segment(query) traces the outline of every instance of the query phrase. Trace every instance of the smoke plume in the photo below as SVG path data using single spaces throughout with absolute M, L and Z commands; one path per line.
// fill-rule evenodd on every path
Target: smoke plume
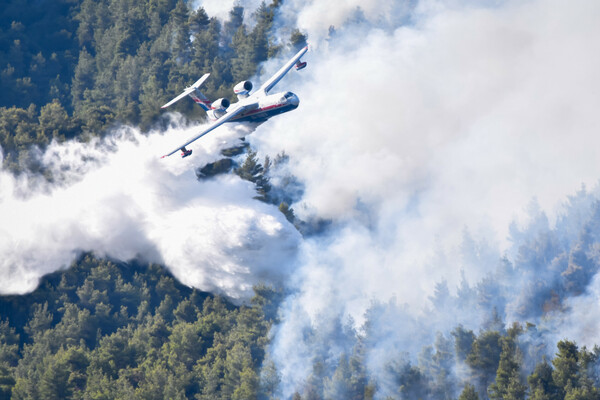
M 0 270 L 3 274 L 0 289 L 1 293 L 21 293 L 34 290 L 41 275 L 66 267 L 81 251 L 93 251 L 97 254 L 124 260 L 135 258 L 166 264 L 183 283 L 239 299 L 247 298 L 252 293 L 252 285 L 264 281 L 276 283 L 286 276 L 289 260 L 293 260 L 299 236 L 277 209 L 254 200 L 255 193 L 252 185 L 232 175 L 197 181 L 195 167 L 217 160 L 221 149 L 236 143 L 245 128 L 224 128 L 218 136 L 209 138 L 194 148 L 194 157 L 182 160 L 177 157 L 159 159 L 160 154 L 196 131 L 198 127 L 185 128 L 180 124 L 173 124 L 172 128 L 163 133 L 152 132 L 144 136 L 134 129 L 125 127 L 103 140 L 94 140 L 89 143 L 66 142 L 62 144 L 52 143 L 39 161 L 58 183 L 50 184 L 34 176 L 15 177 L 4 170 L 0 174 Z
M 501 280 L 507 300 L 493 299 L 488 310 L 497 309 L 508 322 L 536 316 L 521 309 L 535 303 L 530 299 L 513 299 L 528 291 L 526 284 L 514 285 L 520 278 L 497 275 L 505 257 L 514 266 L 519 246 L 528 242 L 511 237 L 520 229 L 532 238 L 539 234 L 535 218 L 544 211 L 548 231 L 562 214 L 561 201 L 584 184 L 593 188 L 600 174 L 596 153 L 600 141 L 597 109 L 600 104 L 599 54 L 590 50 L 598 46 L 597 5 L 583 0 L 568 4 L 552 1 L 512 2 L 388 2 L 381 0 L 355 6 L 317 2 L 285 2 L 281 18 L 293 18 L 314 44 L 307 72 L 295 87 L 302 103 L 298 112 L 259 127 L 249 140 L 265 155 L 284 150 L 290 155 L 292 172 L 305 186 L 304 196 L 291 206 L 302 219 L 325 219 L 333 222 L 325 233 L 305 240 L 300 250 L 301 265 L 289 281 L 292 294 L 283 308 L 282 324 L 275 329 L 272 349 L 281 371 L 284 398 L 305 381 L 321 348 L 306 339 L 306 328 L 328 333 L 331 344 L 342 340 L 331 322 L 351 320 L 359 330 L 372 304 L 391 301 L 403 312 L 384 314 L 368 322 L 393 335 L 379 337 L 370 356 L 372 371 L 381 370 L 390 354 L 412 353 L 413 361 L 421 347 L 434 341 L 436 331 L 447 332 L 459 323 L 477 330 L 485 322 L 482 315 L 447 306 L 444 312 L 430 313 L 437 283 L 444 282 L 452 295 L 490 279 Z M 342 353 L 332 348 L 326 356 L 334 359 Z M 556 257 L 565 249 L 555 248 Z M 533 285 L 531 272 L 526 283 Z M 523 261 L 522 268 L 534 268 Z
M 32 290 L 43 274 L 65 267 L 83 250 L 126 260 L 136 257 L 166 264 L 183 283 L 243 300 L 248 298 L 253 283 L 264 282 L 285 286 L 287 296 L 280 309 L 280 323 L 273 327 L 270 353 L 281 376 L 280 394 L 286 399 L 306 383 L 316 358 L 334 362 L 351 351 L 357 336 L 368 337 L 367 368 L 380 383 L 377 398 L 386 397 L 388 362 L 415 362 L 422 347 L 447 338 L 457 323 L 475 331 L 499 322 L 488 317 L 494 309 L 502 321 L 539 321 L 554 292 L 562 294 L 564 307 L 547 313 L 544 327 L 526 337 L 551 343 L 566 335 L 587 344 L 600 343 L 597 333 L 598 276 L 575 279 L 564 274 L 579 258 L 569 249 L 594 243 L 580 235 L 593 216 L 599 190 L 581 191 L 582 184 L 593 189 L 600 175 L 597 151 L 600 146 L 600 81 L 599 24 L 600 3 L 585 1 L 402 1 L 382 0 L 335 2 L 288 0 L 279 7 L 275 23 L 283 36 L 288 26 L 298 26 L 309 38 L 308 69 L 286 75 L 277 88 L 297 93 L 301 107 L 259 126 L 247 139 L 260 155 L 289 154 L 286 172 L 302 184 L 291 205 L 299 219 L 322 227 L 302 237 L 275 207 L 254 200 L 254 186 L 230 174 L 198 182 L 194 169 L 219 158 L 219 153 L 247 132 L 244 128 L 224 127 L 193 145 L 193 157 L 158 160 L 165 149 L 195 130 L 174 122 L 170 130 L 142 135 L 134 128 L 123 128 L 107 139 L 83 143 L 54 143 L 38 158 L 55 177 L 56 183 L 0 172 L 0 292 L 21 293 Z M 262 80 L 279 67 L 284 57 L 263 64 Z M 521 246 L 554 243 L 533 255 L 520 252 Z M 215 2 L 201 2 L 210 14 L 223 12 L 208 8 Z M 592 266 L 599 259 L 589 251 L 587 262 Z

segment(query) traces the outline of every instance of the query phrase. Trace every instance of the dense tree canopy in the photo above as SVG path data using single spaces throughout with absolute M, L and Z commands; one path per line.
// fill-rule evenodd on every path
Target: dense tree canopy
M 85 255 L 68 270 L 45 277 L 36 291 L 24 296 L 0 296 L 0 390 L 1 398 L 24 399 L 81 399 L 85 398 L 118 399 L 187 399 L 250 399 L 262 394 L 259 370 L 264 358 L 268 330 L 280 295 L 265 286 L 256 287 L 256 295 L 248 306 L 236 307 L 220 297 L 206 294 L 182 285 L 160 266 L 116 263 Z
M 265 286 L 257 286 L 251 304 L 236 306 L 222 298 L 182 286 L 161 266 L 108 261 L 85 253 L 69 269 L 45 277 L 36 291 L 24 296 L 0 296 L 0 399 L 280 399 L 278 365 L 268 355 L 269 329 L 276 320 L 282 293 Z M 0 8 L 0 141 L 5 169 L 36 171 L 35 146 L 44 147 L 53 140 L 62 141 L 100 135 L 117 122 L 136 124 L 145 130 L 160 121 L 159 107 L 204 73 L 212 73 L 203 90 L 211 98 L 231 96 L 232 85 L 257 73 L 260 63 L 286 49 L 305 46 L 307 37 L 292 26 L 291 37 L 273 39 L 273 23 L 280 1 L 264 2 L 254 11 L 235 4 L 224 22 L 183 0 L 6 0 Z M 577 202 L 586 198 L 585 190 L 572 199 L 552 230 L 545 215 L 537 212 L 530 225 L 540 227 L 538 235 L 512 228 L 510 241 L 519 244 L 513 263 L 504 258 L 495 274 L 470 287 L 465 278 L 454 296 L 445 281 L 438 283 L 430 300 L 437 313 L 475 308 L 485 322 L 476 330 L 453 324 L 447 332 L 438 332 L 416 357 L 392 346 L 386 349 L 391 359 L 381 371 L 372 371 L 369 356 L 383 339 L 394 338 L 398 331 L 375 324 L 377 313 L 389 312 L 395 306 L 375 304 L 365 314 L 364 330 L 358 333 L 351 324 L 335 326 L 331 336 L 309 327 L 302 335 L 319 352 L 311 361 L 309 376 L 296 387 L 292 399 L 425 399 L 600 400 L 600 349 L 582 347 L 567 339 L 558 341 L 554 354 L 532 340 L 538 333 L 534 324 L 505 326 L 502 310 L 509 305 L 520 321 L 537 320 L 562 306 L 560 299 L 581 294 L 599 270 L 600 202 L 593 203 L 584 229 L 572 229 Z M 284 153 L 261 162 L 255 152 L 242 146 L 234 156 L 248 149 L 244 162 L 235 168 L 232 159 L 224 159 L 198 170 L 199 178 L 231 170 L 256 186 L 256 199 L 278 205 L 284 216 L 304 233 L 320 230 L 297 219 L 291 206 L 304 188 L 294 177 L 269 174 L 288 159 Z M 517 299 L 509 299 L 504 282 L 531 282 Z M 179 102 L 176 110 L 195 118 L 201 115 L 191 102 Z M 552 279 L 542 279 L 548 269 L 558 271 Z
M 256 74 L 260 63 L 282 50 L 283 46 L 274 42 L 272 35 L 273 17 L 279 2 L 261 3 L 257 10 L 246 10 L 238 4 L 232 8 L 228 20 L 222 21 L 208 16 L 203 8 L 191 9 L 191 3 L 183 0 L 112 0 L 99 2 L 92 0 L 9 0 L 0 10 L 0 145 L 5 155 L 4 166 L 16 171 L 32 167 L 29 150 L 32 145 L 45 146 L 53 139 L 62 140 L 78 136 L 83 133 L 100 134 L 116 122 L 133 123 L 146 129 L 159 120 L 160 106 L 208 71 L 212 76 L 203 89 L 210 98 L 231 97 L 233 84 Z M 176 110 L 199 118 L 202 114 L 190 103 L 180 102 Z M 307 40 L 297 29 L 292 33 L 286 46 L 294 47 Z M 245 25 L 248 18 L 254 22 L 252 27 Z
M 266 354 L 270 325 L 277 320 L 277 309 L 283 294 L 263 285 L 255 287 L 255 296 L 247 306 L 235 306 L 220 297 L 203 293 L 179 284 L 162 266 L 114 262 L 83 254 L 69 269 L 44 277 L 37 290 L 26 296 L 0 296 L 0 398 L 13 399 L 191 399 L 276 399 L 280 380 L 276 366 Z M 423 349 L 417 365 L 401 357 L 387 365 L 389 399 L 547 399 L 598 399 L 600 349 L 579 348 L 574 342 L 566 340 L 558 342 L 556 355 L 549 363 L 544 357 L 527 376 L 523 361 L 529 345 L 521 337 L 529 333 L 518 323 L 503 332 L 485 330 L 477 334 L 458 326 L 449 337 L 437 334 L 434 346 Z M 366 358 L 370 337 L 357 335 L 350 327 L 339 327 L 341 341 L 355 343 L 351 354 L 341 354 L 337 359 L 319 358 L 314 360 L 313 373 L 294 395 L 293 399 L 373 399 L 383 382 L 369 372 Z M 455 374 L 461 364 L 467 367 L 466 373 Z M 319 340 L 318 332 L 306 332 Z M 324 342 L 323 350 L 334 343 Z

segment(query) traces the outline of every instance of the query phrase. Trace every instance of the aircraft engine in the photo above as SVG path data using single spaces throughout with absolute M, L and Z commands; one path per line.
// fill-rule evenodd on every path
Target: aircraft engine
M 220 98 L 216 100 L 211 104 L 211 109 L 216 110 L 224 111 L 229 107 L 230 103 L 229 99 L 224 98 Z
M 234 86 L 234 92 L 236 95 L 246 97 L 252 89 L 253 85 L 251 81 L 243 81 Z

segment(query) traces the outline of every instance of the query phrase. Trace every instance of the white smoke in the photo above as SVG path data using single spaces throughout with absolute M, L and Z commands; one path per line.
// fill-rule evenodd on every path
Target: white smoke
M 281 4 L 278 16 L 281 27 L 285 32 L 285 26 L 292 26 L 307 34 L 310 39 L 311 45 L 318 47 L 328 38 L 331 29 L 343 28 L 348 25 L 356 29 L 356 23 L 366 22 L 371 26 L 394 29 L 404 22 L 409 20 L 416 1 L 410 0 L 349 0 L 338 3 L 313 0 L 306 1 L 300 0 L 287 0 Z
M 232 174 L 202 181 L 197 180 L 194 169 L 217 159 L 221 149 L 236 143 L 241 133 L 247 133 L 243 127 L 224 129 L 194 146 L 194 156 L 183 160 L 176 155 L 166 159 L 159 158 L 165 151 L 194 132 L 199 127 L 183 128 L 176 125 L 165 133 L 152 132 L 146 136 L 131 128 L 123 128 L 107 139 L 85 143 L 69 142 L 61 144 L 52 143 L 40 161 L 60 183 L 52 185 L 0 171 L 0 269 L 4 278 L 0 281 L 0 293 L 21 293 L 33 290 L 42 275 L 66 267 L 81 251 L 93 251 L 97 254 L 127 260 L 135 257 L 167 265 L 178 279 L 190 286 L 227 295 L 235 299 L 246 299 L 252 292 L 252 285 L 264 281 L 275 283 L 287 275 L 288 260 L 293 260 L 299 236 L 276 208 L 256 201 L 253 186 Z
M 227 21 L 229 18 L 229 13 L 236 4 L 245 8 L 244 16 L 245 22 L 248 23 L 252 14 L 259 6 L 263 0 L 242 0 L 244 1 L 236 0 L 194 0 L 191 6 L 195 9 L 203 7 L 209 17 L 215 17 L 223 21 Z
M 325 219 L 332 223 L 323 233 L 303 239 L 274 207 L 253 200 L 253 186 L 230 174 L 198 183 L 193 168 L 217 159 L 220 150 L 237 140 L 237 130 L 225 127 L 199 141 L 191 158 L 158 160 L 157 156 L 190 131 L 180 128 L 144 136 L 130 128 L 106 142 L 54 144 L 42 155 L 41 162 L 59 178 L 59 185 L 44 185 L 0 171 L 0 292 L 15 293 L 33 290 L 41 274 L 67 267 L 80 251 L 91 251 L 122 259 L 137 257 L 166 264 L 183 283 L 245 299 L 255 281 L 284 282 L 291 293 L 281 310 L 281 323 L 274 328 L 271 352 L 282 377 L 282 395 L 289 396 L 309 375 L 313 357 L 324 345 L 306 339 L 306 330 L 320 328 L 331 344 L 327 356 L 334 359 L 341 351 L 337 321 L 349 319 L 359 328 L 373 302 L 398 304 L 404 315 L 383 315 L 381 341 L 368 362 L 374 372 L 382 366 L 384 356 L 410 343 L 419 350 L 421 342 L 430 343 L 436 329 L 443 330 L 468 317 L 451 315 L 424 328 L 415 321 L 431 307 L 429 299 L 435 283 L 445 278 L 452 291 L 460 282 L 461 269 L 472 284 L 497 267 L 500 256 L 507 250 L 510 221 L 524 218 L 526 205 L 536 196 L 542 209 L 552 211 L 557 203 L 585 183 L 592 187 L 600 175 L 595 149 L 599 148 L 600 62 L 599 3 L 577 0 L 567 3 L 555 0 L 519 2 L 434 1 L 353 1 L 334 3 L 289 0 L 282 3 L 277 19 L 280 25 L 296 26 L 309 35 L 308 69 L 287 75 L 277 89 L 295 91 L 302 100 L 299 109 L 262 124 L 248 139 L 263 155 L 290 154 L 289 170 L 305 185 L 301 200 L 291 206 L 302 220 Z M 583 301 L 596 301 L 595 280 Z M 265 64 L 265 74 L 275 71 L 282 60 Z M 586 322 L 581 330 L 593 330 L 597 325 Z M 209 16 L 217 13 L 204 1 Z
M 309 240 L 302 248 L 303 264 L 292 280 L 296 293 L 283 310 L 283 325 L 276 328 L 272 350 L 283 372 L 284 397 L 304 379 L 314 353 L 301 346 L 303 326 L 313 326 L 326 315 L 336 319 L 344 315 L 353 317 L 359 327 L 371 300 L 386 301 L 393 296 L 416 316 L 428 307 L 434 283 L 446 278 L 451 289 L 459 285 L 461 268 L 465 270 L 468 281 L 474 283 L 497 267 L 501 254 L 508 250 L 508 229 L 513 218 L 523 220 L 525 207 L 534 196 L 543 210 L 553 211 L 561 199 L 585 183 L 592 187 L 600 175 L 596 152 L 599 147 L 600 54 L 592 50 L 599 47 L 600 27 L 596 22 L 600 4 L 588 1 L 562 2 L 558 1 L 494 2 L 489 7 L 472 2 L 420 1 L 414 8 L 408 25 L 380 29 L 370 12 L 372 3 L 386 7 L 384 1 L 364 4 L 365 21 L 348 20 L 350 3 L 284 2 L 282 15 L 295 15 L 309 34 L 309 42 L 318 44 L 309 55 L 302 86 L 293 86 L 302 101 L 298 111 L 259 127 L 250 140 L 264 155 L 284 151 L 291 156 L 291 170 L 305 185 L 304 197 L 293 206 L 300 218 L 328 218 L 335 222 L 327 234 Z M 465 227 L 479 242 L 478 263 L 471 263 L 460 249 Z M 342 23 L 333 39 L 322 28 Z M 387 17 L 388 21 L 407 21 L 404 8 L 400 14 Z

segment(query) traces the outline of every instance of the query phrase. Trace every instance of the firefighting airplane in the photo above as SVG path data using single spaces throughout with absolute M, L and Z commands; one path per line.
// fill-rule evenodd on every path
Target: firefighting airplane
M 270 95 L 268 93 L 294 65 L 298 71 L 306 67 L 307 63 L 299 59 L 308 51 L 308 46 L 302 49 L 256 91 L 250 95 L 253 86 L 250 81 L 243 81 L 237 84 L 233 89 L 238 98 L 238 102 L 231 104 L 227 98 L 221 98 L 211 103 L 198 89 L 211 74 L 205 74 L 191 86 L 187 88 L 178 96 L 161 107 L 163 110 L 186 96 L 190 96 L 197 104 L 205 110 L 212 122 L 206 129 L 190 138 L 184 143 L 160 158 L 168 157 L 180 150 L 182 158 L 191 155 L 192 150 L 185 147 L 226 122 L 241 122 L 245 121 L 256 122 L 263 122 L 272 116 L 296 109 L 300 103 L 297 96 L 289 91 Z

